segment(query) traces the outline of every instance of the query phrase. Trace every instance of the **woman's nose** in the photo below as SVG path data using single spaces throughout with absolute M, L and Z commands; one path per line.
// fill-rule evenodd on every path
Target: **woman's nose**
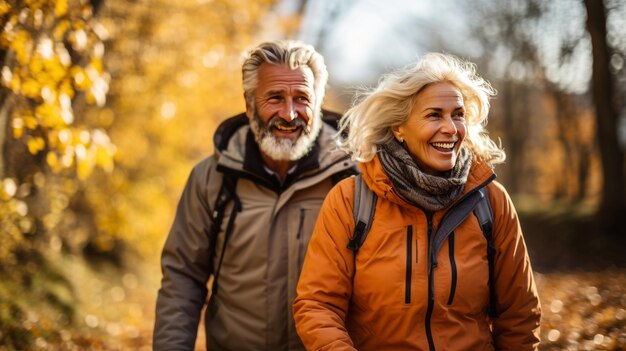
M 442 132 L 453 135 L 457 133 L 458 129 L 452 117 L 450 116 L 446 116 L 443 120 Z

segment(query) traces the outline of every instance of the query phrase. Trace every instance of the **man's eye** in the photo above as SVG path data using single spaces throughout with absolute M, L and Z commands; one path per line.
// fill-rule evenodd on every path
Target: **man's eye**
M 282 100 L 281 96 L 270 96 L 268 99 L 269 102 L 278 102 Z
M 308 102 L 310 101 L 308 97 L 302 96 L 297 98 L 299 99 L 298 100 L 302 102 Z

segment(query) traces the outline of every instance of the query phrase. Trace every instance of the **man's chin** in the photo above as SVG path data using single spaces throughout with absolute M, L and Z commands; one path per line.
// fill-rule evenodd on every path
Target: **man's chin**
M 295 145 L 299 138 L 301 137 L 302 133 L 302 129 L 299 129 L 293 132 L 288 132 L 280 131 L 274 128 L 273 128 L 271 132 L 271 134 L 276 141 L 282 144 L 283 140 L 287 141 L 291 141 L 292 145 Z
M 302 136 L 295 139 L 285 138 L 278 138 L 273 135 L 270 137 L 265 137 L 260 143 L 260 148 L 262 152 L 274 160 L 279 161 L 297 161 L 309 152 L 312 147 L 313 143 Z

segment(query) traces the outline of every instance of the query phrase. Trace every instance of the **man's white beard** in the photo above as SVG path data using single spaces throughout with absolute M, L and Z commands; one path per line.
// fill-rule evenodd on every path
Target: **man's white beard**
M 256 141 L 262 152 L 274 160 L 279 161 L 294 161 L 298 160 L 307 154 L 312 148 L 318 136 L 322 126 L 320 115 L 318 112 L 311 120 L 311 125 L 307 125 L 301 121 L 302 130 L 300 135 L 294 142 L 290 139 L 277 137 L 271 131 L 273 120 L 281 117 L 273 117 L 266 125 L 262 120 L 255 109 L 250 120 L 250 125 Z

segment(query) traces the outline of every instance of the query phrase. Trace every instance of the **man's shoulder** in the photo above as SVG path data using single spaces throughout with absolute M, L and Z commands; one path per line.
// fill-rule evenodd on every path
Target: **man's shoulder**
M 215 153 L 206 157 L 200 161 L 195 164 L 192 170 L 192 174 L 196 177 L 207 178 L 214 172 L 217 166 L 217 161 L 218 157 Z

